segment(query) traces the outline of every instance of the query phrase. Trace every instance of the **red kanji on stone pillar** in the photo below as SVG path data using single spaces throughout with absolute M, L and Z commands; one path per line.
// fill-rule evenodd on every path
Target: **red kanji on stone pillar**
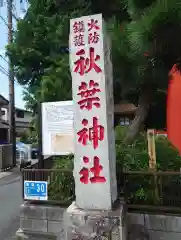
M 94 44 L 98 43 L 100 36 L 97 32 L 93 32 L 95 33 L 90 33 L 89 32 L 88 41 L 89 44 L 94 43 Z
M 88 120 L 83 118 L 82 123 L 84 126 L 85 127 L 76 134 L 80 137 L 78 137 L 78 142 L 85 146 L 86 146 L 89 141 L 93 143 L 93 147 L 94 149 L 98 148 L 99 144 L 99 141 L 103 141 L 104 137 L 104 127 L 98 124 L 98 120 L 97 117 L 93 117 L 93 126 L 90 128 L 86 128 L 87 124 L 88 126 Z
M 75 65 L 74 72 L 78 73 L 82 76 L 86 73 L 87 73 L 93 70 L 98 73 L 102 72 L 101 68 L 95 63 L 99 60 L 100 60 L 100 56 L 99 55 L 95 55 L 95 49 L 92 47 L 90 47 L 89 50 L 89 57 L 85 58 L 85 50 L 83 49 L 79 50 L 76 54 L 78 56 L 80 56 L 78 60 L 74 62 Z
M 100 27 L 98 25 L 98 20 L 92 19 L 91 19 L 89 23 L 88 21 L 88 31 L 89 31 L 93 30 L 91 29 L 100 30 Z
M 82 183 L 87 184 L 88 184 L 89 180 L 89 169 L 84 167 L 80 170 L 79 174 L 81 175 L 80 180 Z M 89 161 L 89 158 L 85 156 L 83 158 L 83 162 L 86 163 L 90 162 Z
M 89 140 L 93 142 L 93 147 L 94 149 L 98 148 L 99 142 L 100 140 L 101 142 L 104 138 L 104 127 L 98 124 L 98 119 L 97 117 L 93 117 L 93 127 L 89 129 Z
M 90 183 L 103 183 L 106 182 L 106 178 L 103 176 L 101 176 L 101 171 L 103 170 L 103 166 L 99 163 L 100 160 L 96 155 L 93 160 L 93 167 L 89 169 L 85 167 L 82 168 L 79 173 L 81 175 L 80 180 L 82 183 L 87 184 L 89 183 L 89 179 L 90 180 Z M 89 158 L 85 156 L 83 157 L 83 161 L 85 164 L 89 163 Z M 89 178 L 91 172 L 93 176 Z
M 74 38 L 74 45 L 77 46 L 84 46 L 85 45 L 84 40 L 84 35 L 82 34 L 78 34 L 80 35 L 75 35 Z
M 83 21 L 76 21 L 75 23 L 74 21 L 73 27 L 73 31 L 76 35 L 76 33 L 80 33 L 85 32 L 85 28 L 84 23 Z
M 106 178 L 104 176 L 100 176 L 101 171 L 103 170 L 103 166 L 99 164 L 101 163 L 99 163 L 100 159 L 96 156 L 95 155 L 94 160 L 93 167 L 89 170 L 93 173 L 93 177 L 90 178 L 90 182 L 93 183 L 101 183 L 106 182 Z
M 77 95 L 81 96 L 82 99 L 77 103 L 79 104 L 81 109 L 84 109 L 91 110 L 93 106 L 97 107 L 98 109 L 100 106 L 100 98 L 96 96 L 96 93 L 101 92 L 100 87 L 99 89 L 99 84 L 94 81 L 95 80 L 90 80 L 88 85 L 86 82 L 81 82 L 81 85 L 79 87 L 79 93 Z

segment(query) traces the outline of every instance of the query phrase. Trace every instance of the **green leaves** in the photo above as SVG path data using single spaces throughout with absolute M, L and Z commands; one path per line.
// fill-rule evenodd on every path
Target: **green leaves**
M 25 99 L 29 108 L 35 109 L 36 101 L 55 101 L 71 99 L 71 77 L 69 71 L 69 64 L 68 55 L 62 51 L 62 47 L 68 47 L 69 29 L 69 19 L 96 13 L 102 13 L 108 24 L 108 30 L 112 40 L 112 53 L 114 77 L 114 90 L 115 102 L 119 102 L 123 99 L 138 104 L 139 96 L 143 90 L 143 86 L 148 84 L 154 86 L 156 94 L 158 88 L 166 90 L 168 82 L 168 73 L 173 64 L 179 61 L 181 54 L 181 2 L 178 0 L 169 1 L 171 0 L 108 0 L 107 2 L 100 0 L 82 0 L 76 1 L 70 0 L 66 1 L 50 0 L 29 0 L 30 6 L 24 19 L 19 21 L 17 27 L 14 37 L 14 42 L 7 47 L 7 53 L 14 64 L 16 77 L 20 84 L 26 87 Z
M 147 147 L 147 139 L 146 134 L 139 134 L 133 144 L 129 145 L 125 145 L 124 143 L 124 139 L 127 129 L 128 128 L 118 126 L 116 129 L 116 149 L 118 166 L 121 166 L 123 164 L 124 168 L 128 170 L 133 170 L 137 171 L 142 170 L 148 170 L 149 163 L 149 159 Z M 163 171 L 173 171 L 171 170 L 179 171 L 181 166 L 181 160 L 178 152 L 168 140 L 166 137 L 156 137 L 156 142 L 155 140 L 156 147 L 156 151 L 157 169 Z

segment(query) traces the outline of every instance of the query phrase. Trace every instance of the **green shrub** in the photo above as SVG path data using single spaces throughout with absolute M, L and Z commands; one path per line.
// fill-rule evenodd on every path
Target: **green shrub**
M 118 126 L 116 129 L 116 149 L 117 167 L 122 166 L 126 169 L 134 171 L 135 170 L 139 171 L 144 170 L 148 170 L 149 164 L 149 160 L 147 142 L 147 138 L 145 133 L 140 133 L 137 137 L 133 144 L 129 145 L 125 145 L 123 140 L 127 130 L 127 128 Z M 179 153 L 173 146 L 166 137 L 161 136 L 159 137 L 155 137 L 156 153 L 157 170 L 166 171 L 180 171 L 181 163 L 181 159 Z
M 116 135 L 116 149 L 117 169 L 119 175 L 119 169 L 134 171 L 147 171 L 149 167 L 149 160 L 147 146 L 147 138 L 145 133 L 140 133 L 137 137 L 133 144 L 127 146 L 124 142 L 124 137 L 128 128 L 118 126 L 115 131 Z M 155 188 L 158 187 L 158 191 L 162 192 L 159 188 L 167 186 L 167 194 L 170 190 L 171 192 L 173 181 L 175 185 L 180 186 L 180 177 L 169 177 L 161 184 L 159 179 L 156 186 L 153 176 L 143 175 L 128 175 L 128 179 L 126 187 L 129 190 L 128 195 L 128 203 L 144 203 L 145 201 L 149 204 L 155 203 Z M 51 180 L 51 184 L 49 186 L 49 194 L 51 199 L 58 200 L 73 200 L 74 196 L 74 182 L 72 174 L 73 166 L 73 156 L 66 157 L 62 157 L 56 160 L 53 167 L 55 169 L 59 169 L 70 170 L 70 174 L 61 173 L 57 173 Z M 181 159 L 178 152 L 171 144 L 166 137 L 156 137 L 156 146 L 157 168 L 158 171 L 179 171 L 181 166 Z M 119 191 L 122 191 L 121 187 L 118 186 Z M 117 177 L 120 179 L 121 175 Z
M 57 158 L 54 161 L 53 169 L 59 170 L 57 169 L 62 169 L 62 171 L 55 171 L 51 173 L 50 179 L 50 183 L 48 187 L 49 200 L 53 200 L 60 201 L 67 203 L 68 203 L 74 200 L 75 196 L 74 195 L 74 181 L 72 173 L 73 167 L 73 156 L 69 156 L 65 157 L 61 157 Z
M 124 143 L 124 139 L 127 129 L 126 127 L 117 126 L 115 131 L 116 145 L 116 154 L 117 164 L 117 168 L 118 170 L 121 166 L 122 167 L 127 170 L 143 170 L 148 169 L 148 157 L 147 146 L 147 142 L 146 138 L 144 134 L 139 134 L 139 135 L 136 139 L 133 144 L 129 145 L 128 145 Z
M 173 195 L 179 191 L 181 180 L 180 176 L 171 176 L 159 177 L 155 179 L 153 175 L 142 175 L 126 174 L 126 183 L 125 187 L 127 198 L 128 203 L 133 204 L 139 203 L 140 204 L 168 204 L 168 197 L 172 195 L 172 200 L 176 201 L 176 196 Z M 126 128 L 122 127 L 116 127 L 116 143 L 117 165 L 117 169 L 122 167 L 126 170 L 135 171 L 147 171 L 149 167 L 149 159 L 147 147 L 147 140 L 146 133 L 140 133 L 134 143 L 130 145 L 125 145 L 123 140 L 126 133 Z M 177 150 L 171 144 L 166 137 L 155 137 L 156 153 L 157 171 L 180 171 L 181 163 L 181 159 L 179 154 Z

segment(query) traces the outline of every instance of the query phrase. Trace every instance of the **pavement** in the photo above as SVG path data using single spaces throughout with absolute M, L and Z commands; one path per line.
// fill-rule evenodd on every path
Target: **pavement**
M 0 171 L 0 240 L 14 240 L 16 239 L 15 235 L 20 226 L 19 217 L 20 219 L 20 206 L 23 202 L 22 196 L 22 192 L 21 173 L 19 167 L 17 167 L 9 171 Z M 32 160 L 32 164 L 34 164 L 38 161 L 35 159 L 36 160 Z M 48 157 L 50 156 L 44 156 L 46 157 L 44 158 Z
M 20 206 L 23 202 L 22 197 L 21 178 L 20 172 L 18 168 L 16 168 L 9 172 L 0 172 L 0 240 L 15 240 L 15 234 L 19 227 Z

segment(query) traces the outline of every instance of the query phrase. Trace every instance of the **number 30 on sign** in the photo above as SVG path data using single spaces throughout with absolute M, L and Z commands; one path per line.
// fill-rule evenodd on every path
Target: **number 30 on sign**
M 24 181 L 24 199 L 29 200 L 48 200 L 48 192 L 47 185 L 48 183 L 44 181 Z

